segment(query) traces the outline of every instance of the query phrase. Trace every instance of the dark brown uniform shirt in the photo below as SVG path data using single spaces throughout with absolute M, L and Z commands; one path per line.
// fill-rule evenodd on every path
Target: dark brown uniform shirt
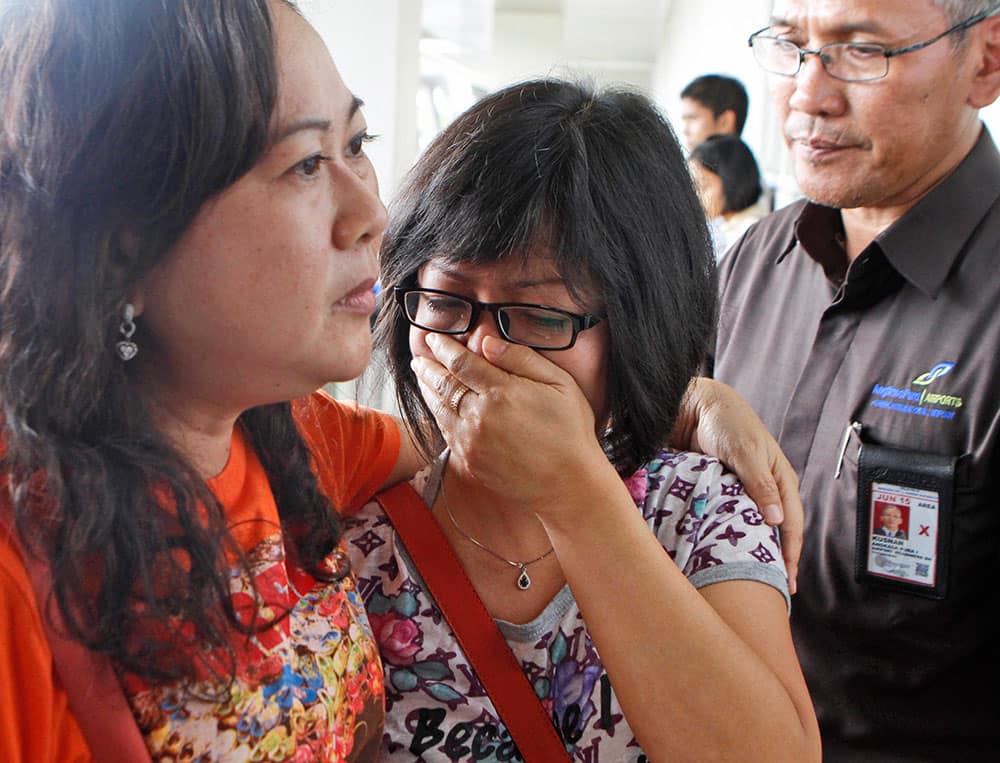
M 840 211 L 798 201 L 759 223 L 732 249 L 723 264 L 719 332 L 714 355 L 714 376 L 734 386 L 750 401 L 782 446 L 800 476 L 806 523 L 805 542 L 791 619 L 795 640 L 821 724 L 827 761 L 1000 760 L 1000 314 L 1000 155 L 985 128 L 977 144 L 957 169 L 846 267 Z M 862 424 L 860 440 L 912 451 L 958 457 L 945 598 L 935 600 L 857 580 L 855 569 L 859 437 L 851 435 L 839 479 L 834 477 L 845 430 L 853 420 Z M 921 388 L 912 383 L 937 367 L 938 378 Z

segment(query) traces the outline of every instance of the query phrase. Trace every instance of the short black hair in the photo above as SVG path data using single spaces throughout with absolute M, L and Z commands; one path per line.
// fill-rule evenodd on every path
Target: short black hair
M 492 264 L 510 257 L 526 257 L 544 247 L 572 293 L 589 290 L 602 300 L 610 335 L 609 388 L 610 427 L 604 442 L 619 473 L 629 474 L 652 457 L 665 443 L 684 394 L 705 353 L 715 316 L 715 268 L 707 226 L 681 150 L 669 125 L 645 96 L 622 89 L 597 90 L 586 84 L 547 79 L 513 85 L 485 98 L 464 113 L 434 141 L 412 169 L 392 207 L 380 259 L 384 287 L 413 284 L 422 265 L 441 256 L 451 263 Z M 396 382 L 400 406 L 412 430 L 429 450 L 434 433 L 426 434 L 419 424 L 432 419 L 410 369 L 409 326 L 397 305 L 388 300 L 376 326 Z
M 681 92 L 681 98 L 691 99 L 711 110 L 716 119 L 728 110 L 732 110 L 735 116 L 735 134 L 740 135 L 744 127 L 748 111 L 748 96 L 745 88 L 739 80 L 724 75 L 711 74 L 701 76 L 691 81 Z
M 762 191 L 759 168 L 751 150 L 737 135 L 712 135 L 693 150 L 689 159 L 698 163 L 711 172 L 719 176 L 722 182 L 724 201 L 723 212 L 740 212 L 756 203 Z

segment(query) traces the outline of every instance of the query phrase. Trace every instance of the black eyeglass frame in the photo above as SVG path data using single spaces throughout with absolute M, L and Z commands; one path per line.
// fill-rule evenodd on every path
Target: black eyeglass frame
M 515 302 L 487 303 L 471 299 L 465 296 L 442 290 L 425 288 L 393 286 L 394 298 L 408 323 L 416 327 L 430 332 L 451 335 L 461 335 L 469 332 L 476 326 L 483 311 L 491 312 L 495 324 L 502 337 L 510 343 L 526 346 L 539 350 L 556 351 L 569 349 L 575 345 L 579 333 L 595 326 L 605 319 L 604 315 L 588 313 L 580 314 L 547 305 Z M 571 321 L 573 333 L 568 343 L 558 347 L 538 346 L 511 338 L 507 333 L 498 316 L 498 310 L 512 307 L 544 310 L 560 314 Z M 410 317 L 406 305 L 406 296 L 411 293 L 422 293 L 440 295 L 455 299 L 470 305 L 471 311 L 467 327 L 462 330 L 446 330 L 431 328 L 417 322 Z
M 794 72 L 787 73 L 775 72 L 765 68 L 755 56 L 757 63 L 768 72 L 782 76 L 795 77 L 800 71 L 807 55 L 818 55 L 825 72 L 830 76 L 841 81 L 854 82 L 870 82 L 885 78 L 889 72 L 889 59 L 925 48 L 954 33 L 966 30 L 995 14 L 1000 8 L 1000 4 L 997 4 L 954 25 L 938 35 L 925 41 L 902 47 L 889 49 L 878 43 L 861 43 L 841 42 L 829 43 L 817 49 L 804 49 L 785 39 L 762 34 L 770 29 L 770 25 L 765 27 L 750 35 L 747 45 L 753 50 L 754 39 L 769 39 L 794 47 L 798 53 L 798 62 Z M 886 62 L 885 72 L 879 76 L 861 79 L 847 79 L 830 72 L 827 66 L 828 56 L 822 51 L 833 46 L 855 46 L 873 49 L 879 49 Z

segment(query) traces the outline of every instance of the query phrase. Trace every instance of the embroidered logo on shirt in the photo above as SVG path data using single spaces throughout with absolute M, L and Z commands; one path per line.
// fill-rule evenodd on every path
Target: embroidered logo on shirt
M 955 366 L 955 362 L 942 362 L 937 364 L 928 372 L 920 375 L 911 382 L 912 385 L 921 386 L 928 386 L 939 378 L 948 374 Z
M 870 407 L 936 419 L 953 420 L 964 402 L 960 396 L 944 393 L 928 391 L 927 387 L 952 371 L 956 362 L 939 362 L 930 371 L 918 375 L 909 384 L 922 389 L 914 389 L 876 383 L 872 389 Z

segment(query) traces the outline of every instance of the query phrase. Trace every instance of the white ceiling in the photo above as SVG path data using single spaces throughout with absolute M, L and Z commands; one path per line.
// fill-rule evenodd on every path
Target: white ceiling
M 458 54 L 464 63 L 473 67 L 493 50 L 510 48 L 523 41 L 526 51 L 543 36 L 551 40 L 554 57 L 573 66 L 595 70 L 651 70 L 663 40 L 664 26 L 672 0 L 423 0 L 423 23 L 425 36 L 453 42 L 457 49 L 470 55 Z
M 671 0 L 578 0 L 423 0 L 424 31 L 428 36 L 450 40 L 464 47 L 481 50 L 491 45 L 496 16 L 533 14 L 558 19 L 562 27 L 565 50 L 570 56 L 610 60 L 652 60 L 661 37 L 663 25 Z

